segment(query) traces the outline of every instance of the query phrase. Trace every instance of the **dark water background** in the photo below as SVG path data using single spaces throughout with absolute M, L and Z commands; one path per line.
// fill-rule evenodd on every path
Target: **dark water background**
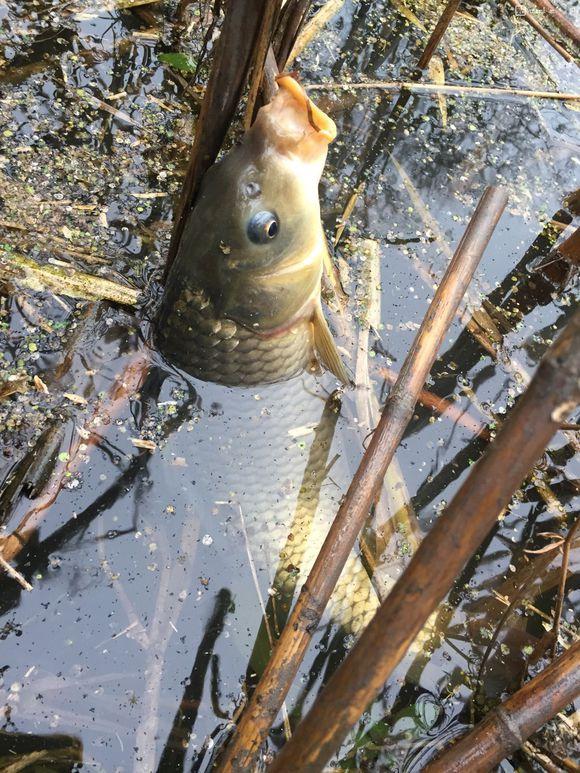
M 153 366 L 144 388 L 95 430 L 102 438 L 73 471 L 16 565 L 35 587 L 31 594 L 3 577 L 0 595 L 0 658 L 3 713 L 1 763 L 51 746 L 61 750 L 61 763 L 30 759 L 31 769 L 79 770 L 207 770 L 213 742 L 219 740 L 237 707 L 262 614 L 239 513 L 226 496 L 216 504 L 216 493 L 231 467 L 246 470 L 254 488 L 267 492 L 283 483 L 283 506 L 292 511 L 314 434 L 288 431 L 320 422 L 325 396 L 336 386 L 328 376 L 293 385 L 292 410 L 277 387 L 250 390 L 244 401 L 231 390 L 187 380 L 152 351 Z M 529 268 L 547 254 L 555 236 L 545 228 L 578 182 L 577 111 L 548 100 L 446 97 L 446 126 L 438 99 L 413 95 L 396 130 L 387 121 L 395 97 L 387 92 L 322 90 L 310 94 L 339 125 L 320 192 L 324 221 L 330 232 L 362 173 L 367 180 L 337 254 L 353 297 L 364 307 L 362 239 L 372 240 L 380 256 L 381 324 L 371 335 L 370 375 L 378 397 L 388 392 L 379 369 L 400 367 L 448 260 L 486 184 L 507 185 L 511 199 L 473 282 L 472 293 L 501 308 L 502 351 L 494 361 L 457 321 L 452 325 L 428 387 L 494 431 L 577 303 L 577 286 L 551 284 Z M 196 2 L 182 18 L 174 4 L 146 5 L 138 12 L 108 6 L 9 2 L 0 10 L 1 104 L 0 228 L 3 242 L 33 257 L 67 260 L 96 274 L 128 280 L 151 296 L 167 248 L 172 216 L 200 100 L 157 59 L 161 51 L 186 50 L 197 56 L 211 20 Z M 340 750 L 341 767 L 376 770 L 419 770 L 440 742 L 461 733 L 484 708 L 546 663 L 545 633 L 551 626 L 561 553 L 528 554 L 547 545 L 544 531 L 565 535 L 578 510 L 580 469 L 571 437 L 560 433 L 424 633 Z M 66 453 L 95 403 L 146 345 L 153 300 L 132 311 L 57 299 L 52 294 L 14 292 L 0 298 L 3 379 L 22 380 L 22 389 L 0 402 L 3 483 L 0 493 L 3 527 L 8 534 L 35 503 L 29 472 L 20 475 L 44 431 L 55 430 L 50 460 Z M 406 79 L 425 36 L 386 2 L 348 2 L 297 64 L 305 83 Z M 482 5 L 477 19 L 460 18 L 451 29 L 443 59 L 447 82 L 573 91 L 577 73 L 514 21 Z M 396 456 L 420 527 L 425 531 L 449 501 L 488 442 L 461 424 L 419 407 Z M 287 704 L 293 722 L 309 705 L 353 639 L 327 620 L 318 632 Z M 333 512 L 362 453 L 362 437 L 352 420 L 353 395 L 346 394 L 330 454 L 340 459 L 323 483 L 322 506 Z M 572 576 L 564 606 L 563 641 L 574 635 L 579 595 Z M 399 567 L 408 557 L 404 534 L 386 560 Z M 76 330 L 87 330 L 69 363 L 62 356 Z M 430 29 L 438 9 L 428 5 L 413 9 Z M 257 580 L 265 601 L 272 564 L 266 561 Z M 521 755 L 501 765 L 507 771 L 536 765 Z M 160 446 L 154 455 L 131 444 L 139 436 Z M 535 607 L 509 609 L 500 597 L 519 597 Z M 541 742 L 559 748 L 561 729 L 555 726 Z M 49 395 L 31 389 L 34 373 L 47 382 Z M 283 742 L 282 720 L 271 736 L 271 750 Z M 421 202 L 411 196 L 396 166 L 402 167 Z M 88 406 L 75 405 L 63 393 L 85 396 Z M 287 453 L 298 462 L 282 474 Z M 557 216 L 565 225 L 573 220 L 569 210 Z M 361 311 L 353 299 L 350 311 L 356 322 Z

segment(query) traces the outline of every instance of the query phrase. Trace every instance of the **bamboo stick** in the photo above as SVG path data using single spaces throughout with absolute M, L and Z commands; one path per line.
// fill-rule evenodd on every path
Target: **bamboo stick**
M 563 57 L 567 62 L 572 62 L 573 58 L 566 49 L 557 42 L 553 37 L 526 9 L 518 0 L 507 0 L 516 12 L 518 17 L 523 18 L 542 37 L 547 41 L 549 45 Z
M 261 744 L 277 714 L 296 674 L 309 643 L 371 506 L 379 491 L 386 472 L 413 412 L 418 395 L 427 377 L 443 339 L 507 201 L 505 191 L 497 188 L 488 188 L 483 195 L 430 306 L 383 411 L 378 425 L 290 617 L 261 680 L 241 719 L 238 730 L 225 752 L 220 771 L 249 770 Z
M 478 771 L 491 770 L 503 759 L 521 746 L 529 736 L 564 708 L 580 694 L 580 641 L 577 641 L 561 656 L 507 700 L 487 715 L 481 723 L 425 768 L 425 773 L 459 773 L 466 770 Z
M 533 4 L 551 18 L 552 22 L 576 45 L 580 45 L 580 29 L 563 13 L 548 0 L 532 0 Z
M 272 767 L 273 773 L 298 770 L 307 773 L 321 770 L 349 730 L 381 689 L 433 610 L 449 590 L 462 568 L 494 525 L 499 514 L 543 451 L 562 420 L 580 400 L 580 309 L 543 360 L 532 382 L 486 453 L 475 466 L 447 509 L 422 543 L 407 569 L 350 654 L 333 676 Z M 466 764 L 455 770 L 468 770 L 470 765 Z M 476 768 L 487 771 L 494 764 Z M 447 765 L 437 769 L 448 771 L 452 769 Z

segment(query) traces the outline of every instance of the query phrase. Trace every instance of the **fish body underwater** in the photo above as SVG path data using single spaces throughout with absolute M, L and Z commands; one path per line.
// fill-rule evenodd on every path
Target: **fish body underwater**
M 289 76 L 279 79 L 280 90 L 272 102 L 261 110 L 243 142 L 205 174 L 197 203 L 186 224 L 180 248 L 169 275 L 158 326 L 157 340 L 161 350 L 171 361 L 198 378 L 231 386 L 271 383 L 286 379 L 310 367 L 316 357 L 343 382 L 348 382 L 348 376 L 338 354 L 320 307 L 320 290 L 323 262 L 327 247 L 320 219 L 318 187 L 329 144 L 337 132 L 333 122 L 312 104 L 300 86 Z
M 178 254 L 169 275 L 157 327 L 156 341 L 165 358 L 194 378 L 201 401 L 215 400 L 216 385 L 222 385 L 221 416 L 212 415 L 212 436 L 197 448 L 197 463 L 210 501 L 236 505 L 247 536 L 249 553 L 268 582 L 261 592 L 277 596 L 278 626 L 318 553 L 344 489 L 332 481 L 342 467 L 345 482 L 349 477 L 335 432 L 340 402 L 327 396 L 329 381 L 350 381 L 322 313 L 320 297 L 323 263 L 327 248 L 320 218 L 318 187 L 329 144 L 337 133 L 333 122 L 311 102 L 297 82 L 287 75 L 279 79 L 279 92 L 269 105 L 262 108 L 242 143 L 206 173 L 196 205 L 188 218 Z M 358 633 L 375 611 L 378 603 L 363 564 L 353 555 L 345 568 L 331 603 L 332 618 L 349 632 Z M 322 365 L 330 372 L 322 381 L 312 373 Z

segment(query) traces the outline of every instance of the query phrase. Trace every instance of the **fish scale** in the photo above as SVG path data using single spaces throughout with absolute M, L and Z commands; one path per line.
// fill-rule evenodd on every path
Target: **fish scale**
M 231 386 L 260 383 L 272 383 L 300 372 L 309 366 L 313 360 L 313 349 L 311 323 L 301 320 L 280 335 L 269 337 L 261 336 L 232 320 L 221 318 L 217 315 L 205 293 L 189 284 L 174 288 L 168 287 L 158 327 L 158 342 L 167 357 L 193 375 L 206 380 Z

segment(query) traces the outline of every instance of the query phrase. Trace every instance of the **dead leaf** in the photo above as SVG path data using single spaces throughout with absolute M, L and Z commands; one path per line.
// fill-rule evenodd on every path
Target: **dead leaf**
M 33 379 L 34 384 L 37 391 L 47 394 L 49 393 L 49 389 L 42 379 L 36 374 Z
M 427 29 L 425 26 L 411 10 L 400 0 L 392 0 L 394 6 L 398 12 L 402 15 L 410 22 L 415 26 L 422 31 L 426 33 Z
M 78 405 L 87 405 L 88 401 L 83 396 L 72 393 L 63 393 L 63 396 L 71 402 Z
M 445 71 L 443 62 L 439 56 L 433 55 L 429 63 L 428 69 L 431 80 L 438 85 L 445 85 Z M 447 128 L 447 105 L 446 96 L 443 94 L 438 94 L 437 97 L 442 119 L 442 124 L 443 128 Z
M 135 447 L 147 450 L 154 452 L 157 448 L 157 444 L 153 441 L 141 438 L 131 438 L 131 442 Z

